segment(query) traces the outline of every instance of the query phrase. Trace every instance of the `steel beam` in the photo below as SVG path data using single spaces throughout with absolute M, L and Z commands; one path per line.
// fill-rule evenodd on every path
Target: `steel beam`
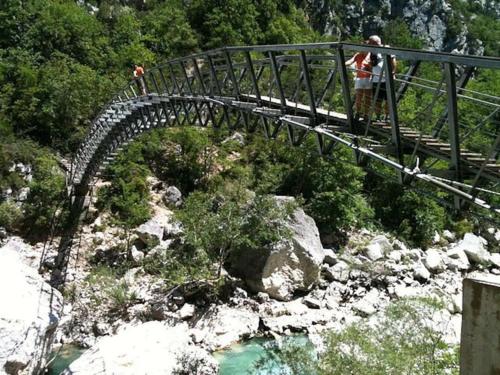
M 399 102 L 404 96 L 409 87 L 411 82 L 412 82 L 413 78 L 417 72 L 420 65 L 420 61 L 414 61 L 410 66 L 407 71 L 403 78 L 403 82 L 400 86 L 397 92 L 396 98 L 396 102 L 399 103 Z
M 392 64 L 392 59 L 391 55 L 383 55 L 384 65 L 386 80 L 387 102 L 389 112 L 391 127 L 391 136 L 392 142 L 395 146 L 396 150 L 396 155 L 400 165 L 404 166 L 403 146 L 401 142 L 396 96 L 395 93 L 395 87 L 393 71 Z M 401 183 L 403 183 L 402 174 L 398 174 L 398 178 Z
M 313 90 L 307 62 L 306 57 L 305 51 L 301 49 L 300 54 L 300 58 L 301 62 L 304 81 L 308 93 L 310 110 L 311 110 L 312 122 L 313 127 L 316 125 L 317 117 L 316 102 L 314 96 L 314 92 Z
M 460 148 L 459 127 L 458 118 L 457 97 L 455 71 L 455 65 L 451 63 L 445 63 L 444 68 L 446 81 L 448 102 L 447 101 L 448 109 L 449 140 L 451 147 L 451 167 L 455 172 L 455 180 L 462 183 L 462 176 L 460 154 Z M 455 195 L 454 205 L 456 209 L 460 209 L 460 199 Z
M 276 60 L 275 53 L 273 52 L 269 52 L 269 56 L 271 63 L 274 79 L 274 81 L 277 86 L 279 94 L 280 97 L 279 97 L 282 109 L 282 112 L 285 113 L 286 109 L 286 98 L 281 81 L 281 79 L 278 64 Z
M 347 71 L 345 63 L 345 58 L 343 49 L 338 49 L 337 54 L 337 64 L 339 71 L 343 97 L 345 113 L 347 117 L 347 125 L 350 131 L 354 133 L 353 113 L 351 97 L 350 88 Z
M 258 105 L 261 105 L 261 98 L 260 91 L 258 85 L 258 81 L 254 68 L 251 57 L 249 52 L 248 51 L 244 53 L 246 61 L 248 71 L 250 72 L 250 75 L 253 87 L 257 100 Z

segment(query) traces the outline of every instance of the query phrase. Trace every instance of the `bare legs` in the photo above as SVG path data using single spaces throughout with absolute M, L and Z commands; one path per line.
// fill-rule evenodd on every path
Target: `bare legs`
M 372 89 L 356 89 L 355 94 L 356 92 L 355 99 L 355 109 L 357 114 L 361 114 L 366 118 L 367 118 L 370 110 L 372 98 Z

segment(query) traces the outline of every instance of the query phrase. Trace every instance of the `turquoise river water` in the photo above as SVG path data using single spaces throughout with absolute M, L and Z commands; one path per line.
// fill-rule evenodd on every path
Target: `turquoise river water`
M 276 345 L 276 341 L 270 339 L 258 338 L 254 338 L 243 343 L 233 345 L 229 349 L 214 353 L 214 356 L 220 365 L 220 375 L 274 375 L 286 373 L 286 366 L 274 359 L 269 348 Z M 59 375 L 70 363 L 78 358 L 84 351 L 80 348 L 70 345 L 66 345 L 56 352 L 56 356 L 49 369 L 48 375 Z M 307 344 L 308 340 L 305 336 L 296 336 L 288 339 L 301 344 Z

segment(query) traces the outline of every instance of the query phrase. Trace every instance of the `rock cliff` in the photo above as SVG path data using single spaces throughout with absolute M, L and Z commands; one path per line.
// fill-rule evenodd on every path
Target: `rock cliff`
M 372 34 L 380 34 L 390 20 L 400 19 L 407 23 L 409 29 L 414 36 L 422 39 L 426 47 L 432 50 L 449 51 L 480 55 L 484 52 L 481 42 L 472 38 L 460 12 L 452 8 L 450 0 L 361 0 L 346 2 L 336 2 L 321 0 L 309 0 L 309 8 L 313 25 L 319 32 L 330 35 L 335 35 L 340 39 L 357 34 L 362 34 L 365 38 Z M 475 1 L 483 11 L 499 14 L 500 9 L 499 3 L 494 1 Z

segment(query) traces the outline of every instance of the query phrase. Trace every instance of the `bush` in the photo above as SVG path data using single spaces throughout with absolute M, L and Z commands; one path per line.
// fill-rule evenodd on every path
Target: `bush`
M 0 227 L 3 227 L 9 231 L 13 231 L 16 229 L 22 218 L 22 213 L 19 207 L 18 207 L 12 202 L 2 202 L 0 205 Z
M 141 153 L 141 147 L 140 143 L 132 143 L 124 152 L 119 154 L 116 161 L 107 169 L 111 177 L 111 185 L 101 189 L 98 193 L 98 201 L 97 206 L 102 209 L 108 207 L 111 211 L 117 224 L 121 225 L 128 229 L 133 228 L 143 223 L 149 219 L 151 215 L 149 205 L 149 190 L 147 180 L 149 173 L 148 168 L 144 166 L 144 160 Z
M 271 196 L 254 196 L 243 185 L 236 183 L 227 183 L 215 192 L 208 193 L 194 192 L 186 199 L 184 207 L 177 215 L 184 227 L 186 243 L 197 249 L 203 249 L 212 261 L 217 261 L 219 265 L 217 274 L 219 278 L 223 264 L 230 255 L 243 251 L 251 251 L 262 248 L 288 236 L 289 232 L 283 225 L 283 221 L 290 212 L 291 206 L 280 207 Z
M 435 201 L 418 192 L 412 191 L 394 183 L 389 183 L 377 178 L 372 178 L 371 201 L 375 211 L 376 217 L 390 230 L 395 231 L 398 236 L 417 246 L 427 247 L 431 242 L 436 231 L 439 233 L 443 230 L 447 221 L 447 217 L 446 210 Z
M 319 156 L 313 138 L 308 138 L 300 147 L 294 148 L 289 145 L 285 139 L 281 139 L 277 142 L 267 141 L 260 136 L 255 136 L 252 141 L 243 151 L 243 162 L 247 164 L 250 172 L 249 185 L 251 189 L 263 194 L 273 193 L 279 195 L 299 196 L 303 198 L 306 212 L 313 217 L 322 234 L 341 234 L 352 228 L 357 228 L 369 225 L 373 213 L 362 193 L 364 172 L 360 168 L 339 160 L 344 159 L 349 160 L 351 152 L 345 149 L 337 149 L 331 161 Z
M 133 302 L 133 301 L 137 299 L 137 295 L 133 292 L 130 292 L 128 285 L 122 281 L 111 286 L 105 291 L 111 303 L 112 310 L 119 312 L 124 312 Z
M 51 226 L 55 217 L 63 214 L 63 203 L 66 199 L 65 193 L 65 179 L 64 175 L 60 169 L 55 158 L 49 154 L 42 154 L 35 159 L 33 170 L 33 181 L 29 184 L 30 192 L 24 207 L 25 212 L 24 216 L 23 225 L 26 228 L 28 237 L 37 237 L 49 235 Z
M 321 356 L 320 366 L 321 374 L 360 374 L 383 375 L 391 374 L 434 375 L 445 373 L 452 374 L 458 374 L 458 360 L 457 351 L 447 345 L 443 340 L 443 335 L 433 327 L 432 314 L 438 311 L 439 305 L 431 300 L 402 300 L 391 305 L 386 309 L 383 317 L 373 327 L 366 324 L 357 324 L 349 327 L 341 333 L 330 333 L 326 338 L 327 349 L 325 354 Z
M 330 332 L 325 335 L 326 348 L 324 352 L 315 353 L 313 349 L 294 342 L 285 342 L 282 348 L 275 347 L 265 360 L 260 360 L 252 371 L 263 369 L 270 358 L 282 363 L 287 369 L 280 373 L 288 374 L 343 375 L 347 374 L 374 375 L 396 375 L 405 374 L 420 375 L 459 374 L 458 347 L 451 347 L 444 342 L 441 330 L 436 330 L 430 317 L 443 307 L 433 299 L 410 299 L 398 301 L 387 307 L 379 319 L 372 324 L 356 323 L 338 332 Z

